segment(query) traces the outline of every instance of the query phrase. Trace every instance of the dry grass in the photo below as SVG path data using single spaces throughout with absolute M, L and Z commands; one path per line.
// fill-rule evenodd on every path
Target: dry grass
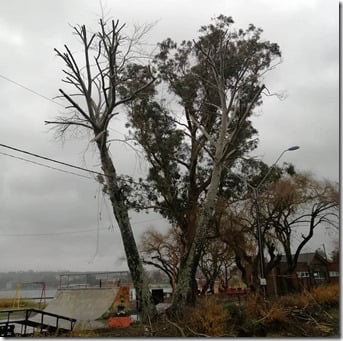
M 246 317 L 250 319 L 259 319 L 266 315 L 266 312 L 267 308 L 262 296 L 258 295 L 251 294 L 247 299 L 245 309 Z
M 314 300 L 317 304 L 325 306 L 331 306 L 337 304 L 339 301 L 339 287 L 338 283 L 333 283 L 335 284 L 331 284 L 324 286 L 320 286 L 316 288 L 315 288 L 310 292 L 308 294 L 311 299 Z
M 196 335 L 201 335 L 202 334 L 212 336 L 219 336 L 224 335 L 227 330 L 227 326 L 230 319 L 229 312 L 225 309 L 223 305 L 214 298 L 210 297 L 211 298 L 205 298 L 200 300 L 196 306 L 188 311 L 187 315 L 188 317 L 186 325 L 190 328 L 187 328 Z
M 248 298 L 245 308 L 245 327 L 252 333 L 256 330 L 258 326 L 263 326 L 269 331 L 284 331 L 288 333 L 296 332 L 300 334 L 297 336 L 327 336 L 332 335 L 336 329 L 336 318 L 326 311 L 331 308 L 337 309 L 339 305 L 339 288 L 338 284 L 328 284 L 330 285 L 320 286 L 315 288 L 310 291 L 306 291 L 302 293 L 283 296 L 276 300 L 266 301 L 260 296 L 252 295 Z
M 0 301 L 0 309 L 12 309 L 14 306 L 14 299 L 12 298 L 13 299 L 5 298 L 1 298 Z
M 265 299 L 258 295 L 249 295 L 246 300 L 245 304 L 224 304 L 213 297 L 201 299 L 195 308 L 189 309 L 186 314 L 188 318 L 179 323 L 185 332 L 190 328 L 193 335 L 198 336 L 220 336 L 224 335 L 229 336 L 251 336 L 260 337 L 268 335 L 287 336 L 331 336 L 335 335 L 338 324 L 338 319 L 328 310 L 332 307 L 335 312 L 339 305 L 339 288 L 338 284 L 330 284 L 297 294 L 292 294 L 280 297 L 276 299 Z
M 304 292 L 305 293 L 299 294 L 290 294 L 285 296 L 281 296 L 278 300 L 279 304 L 285 307 L 292 308 L 306 309 L 311 303 L 311 300 L 309 295 Z
M 280 306 L 277 304 L 273 304 L 270 308 L 267 313 L 263 319 L 265 319 L 266 324 L 271 325 L 271 324 L 275 325 L 279 325 L 284 324 L 288 322 L 288 312 L 285 308 L 285 307 Z
M 90 331 L 74 331 L 66 336 L 86 338 L 101 337 L 169 337 L 192 336 L 198 337 L 202 336 L 257 337 L 326 337 L 339 336 L 339 284 L 331 284 L 326 286 L 319 287 L 307 292 L 279 297 L 278 299 L 265 300 L 261 297 L 256 295 L 250 295 L 245 303 L 238 304 L 233 302 L 224 304 L 222 300 L 211 297 L 199 298 L 197 305 L 192 308 L 186 308 L 184 318 L 170 323 L 162 318 L 154 320 L 150 326 L 136 323 L 127 328 L 118 328 Z
M 316 287 L 309 291 L 305 291 L 304 293 L 298 294 L 289 295 L 280 297 L 279 302 L 282 305 L 286 307 L 305 309 L 314 305 L 329 306 L 333 305 L 338 304 L 339 300 L 339 285 L 336 283 L 330 284 Z
M 4 310 L 6 309 L 29 308 L 44 309 L 45 305 L 43 304 L 40 306 L 38 302 L 31 300 L 20 300 L 19 304 L 19 308 L 17 302 L 15 302 L 14 298 L 0 298 L 0 309 Z
M 68 334 L 68 337 L 88 338 L 95 337 L 99 336 L 99 332 L 91 330 L 74 330 Z
M 247 320 L 252 322 L 252 325 L 257 325 L 261 324 L 264 326 L 269 327 L 274 326 L 279 328 L 283 326 L 288 323 L 288 309 L 282 304 L 278 301 L 272 302 L 265 301 L 261 296 L 257 295 L 251 295 L 247 300 L 245 309 L 246 319 Z

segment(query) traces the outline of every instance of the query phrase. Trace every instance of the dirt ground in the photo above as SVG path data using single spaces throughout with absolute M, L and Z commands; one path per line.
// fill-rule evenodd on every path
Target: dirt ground
M 92 331 L 73 332 L 71 335 L 65 335 L 63 336 L 76 337 L 180 337 L 181 334 L 177 328 L 166 322 L 161 321 L 153 324 L 152 328 L 139 322 L 133 323 L 130 327 L 122 328 L 112 328 L 100 329 Z
M 85 331 L 80 333 L 74 332 L 70 335 L 65 335 L 65 337 L 83 337 L 87 338 L 98 337 L 121 337 L 125 338 L 142 337 L 203 337 L 208 335 L 197 334 L 181 324 L 175 325 L 162 319 L 159 321 L 155 322 L 150 325 L 144 325 L 139 322 L 133 323 L 130 327 L 124 328 L 112 328 L 90 331 Z M 331 316 L 334 316 L 336 328 L 331 328 L 331 330 L 325 329 L 326 325 L 322 320 L 320 324 L 314 325 L 307 323 L 299 323 L 299 321 L 294 321 L 284 328 L 269 328 L 252 331 L 245 335 L 239 328 L 232 329 L 228 334 L 220 336 L 227 337 L 270 337 L 274 338 L 287 337 L 302 337 L 306 336 L 321 337 L 339 337 L 340 333 L 339 320 L 339 308 L 336 309 L 331 309 L 330 312 Z
M 85 331 L 73 331 L 70 335 L 60 335 L 66 337 L 98 337 L 200 337 L 208 336 L 227 337 L 271 337 L 275 338 L 290 337 L 340 337 L 340 323 L 339 286 L 335 284 L 316 288 L 309 292 L 284 296 L 274 300 L 265 300 L 257 295 L 249 297 L 243 302 L 225 302 L 217 297 L 200 297 L 196 306 L 185 308 L 183 317 L 176 321 L 170 321 L 163 312 L 152 321 L 143 323 L 138 321 L 125 328 L 108 328 Z

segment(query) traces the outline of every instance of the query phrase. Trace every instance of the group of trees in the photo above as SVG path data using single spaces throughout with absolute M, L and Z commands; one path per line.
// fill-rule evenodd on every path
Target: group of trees
M 147 64 L 139 53 L 140 39 L 146 32 L 145 28 L 137 29 L 130 37 L 124 34 L 125 26 L 116 21 L 100 20 L 98 33 L 90 33 L 85 26 L 74 27 L 74 31 L 80 40 L 83 48 L 83 61 L 77 59 L 66 44 L 64 51 L 54 50 L 65 64 L 64 75 L 68 90 L 60 90 L 61 95 L 67 102 L 70 110 L 55 120 L 45 122 L 56 126 L 58 133 L 63 135 L 74 128 L 88 131 L 99 152 L 102 170 L 98 177 L 108 195 L 121 233 L 128 265 L 136 290 L 140 310 L 145 316 L 155 314 L 142 261 L 164 269 L 174 290 L 171 314 L 178 312 L 186 304 L 193 304 L 196 298 L 196 273 L 199 267 L 209 280 L 220 273 L 234 259 L 238 267 L 244 269 L 245 263 L 256 264 L 256 230 L 254 213 L 249 200 L 239 201 L 242 194 L 249 196 L 244 183 L 235 177 L 236 172 L 255 177 L 252 183 L 265 174 L 268 167 L 260 162 L 257 174 L 249 173 L 255 163 L 245 157 L 257 146 L 257 133 L 250 120 L 254 110 L 262 103 L 262 95 L 269 92 L 262 80 L 264 75 L 278 63 L 281 55 L 278 45 L 262 39 L 262 30 L 251 25 L 245 30 L 234 30 L 232 18 L 220 15 L 208 25 L 201 27 L 199 36 L 196 40 L 177 43 L 168 38 L 159 44 L 159 51 Z M 308 216 L 294 218 L 295 207 L 291 206 L 286 210 L 288 196 L 283 197 L 282 180 L 262 194 L 261 200 L 263 219 L 263 234 L 270 256 L 271 266 L 281 245 L 286 251 L 293 227 L 306 220 L 314 226 L 329 217 L 322 214 L 331 208 L 330 204 L 314 204 Z M 109 126 L 114 116 L 126 113 L 130 136 L 141 149 L 149 166 L 147 178 L 137 181 L 118 173 L 110 152 Z M 130 209 L 146 209 L 153 208 L 169 221 L 173 227 L 166 235 L 150 232 L 143 244 L 143 253 L 151 253 L 151 257 L 142 259 L 135 240 L 128 213 Z M 310 205 L 315 195 L 325 197 L 326 193 L 308 189 L 298 192 L 296 183 L 289 191 L 289 196 L 296 201 L 296 208 Z M 285 179 L 290 185 L 297 179 L 306 186 L 305 177 Z M 152 251 L 150 241 L 159 247 Z
M 274 173 L 264 187 L 259 196 L 259 220 L 263 245 L 263 252 L 265 263 L 265 277 L 281 262 L 281 255 L 285 255 L 287 265 L 285 274 L 290 274 L 295 270 L 299 255 L 314 234 L 315 228 L 338 227 L 338 210 L 339 202 L 337 186 L 328 182 L 315 180 L 311 175 L 302 173 L 295 173 L 293 167 L 282 168 L 275 168 Z M 204 293 L 208 289 L 213 290 L 215 280 L 220 280 L 222 289 L 226 289 L 231 270 L 238 268 L 246 285 L 258 288 L 259 266 L 259 253 L 256 210 L 254 197 L 242 187 L 241 197 L 229 202 L 226 198 L 218 198 L 216 210 L 199 263 L 199 274 L 205 278 Z M 175 283 L 177 279 L 178 268 L 180 264 L 181 252 L 178 241 L 180 235 L 174 227 L 165 234 L 150 230 L 145 233 L 141 241 L 141 250 L 146 264 L 153 265 L 167 274 L 170 279 L 170 283 Z M 173 273 L 169 272 L 169 267 L 173 263 Z M 158 243 L 156 238 L 158 234 Z

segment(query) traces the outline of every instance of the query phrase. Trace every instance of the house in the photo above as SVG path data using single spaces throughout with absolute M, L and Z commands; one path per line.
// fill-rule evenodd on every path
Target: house
M 321 253 L 317 252 L 299 254 L 297 265 L 293 273 L 287 273 L 287 266 L 286 257 L 283 256 L 279 264 L 272 274 L 273 280 L 268 279 L 268 291 L 273 294 L 283 294 L 292 291 L 297 291 L 299 292 L 305 289 L 309 289 L 317 285 L 334 281 L 338 281 L 339 277 L 339 266 L 338 261 L 334 262 L 329 261 Z
M 329 276 L 330 282 L 339 282 L 339 257 L 337 257 L 337 258 L 330 262 L 329 262 L 328 266 Z

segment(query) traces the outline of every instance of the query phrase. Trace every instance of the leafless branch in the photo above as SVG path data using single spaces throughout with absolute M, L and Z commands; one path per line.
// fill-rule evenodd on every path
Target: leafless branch
M 67 126 L 72 125 L 80 126 L 84 127 L 88 129 L 92 129 L 92 127 L 86 124 L 80 122 L 70 121 L 45 121 L 44 120 L 45 124 L 50 124 L 63 125 Z
M 190 328 L 190 327 L 186 325 L 185 327 L 194 335 L 199 336 L 206 337 L 210 337 L 212 336 L 202 333 L 200 333 L 196 332 Z
M 182 328 L 176 323 L 171 321 L 166 317 L 166 321 L 170 324 L 176 328 L 177 328 L 180 333 L 182 337 L 186 337 L 186 336 Z

